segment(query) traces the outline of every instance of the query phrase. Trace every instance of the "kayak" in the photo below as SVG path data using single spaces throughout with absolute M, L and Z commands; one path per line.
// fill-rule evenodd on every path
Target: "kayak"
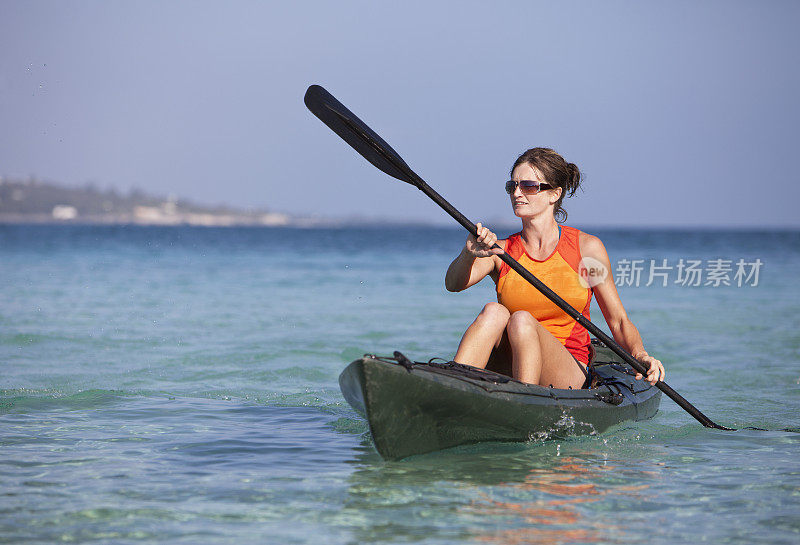
M 594 346 L 594 356 L 591 363 L 594 374 L 592 387 L 584 389 L 558 389 L 523 383 L 497 373 L 437 358 L 424 362 L 413 362 L 397 351 L 393 357 L 381 357 L 369 354 L 349 364 L 339 377 L 340 388 L 346 401 L 368 421 L 375 448 L 384 459 L 393 460 L 462 445 L 488 441 L 519 442 L 598 434 L 621 422 L 649 419 L 657 413 L 661 397 L 661 391 L 643 380 L 634 380 L 635 371 L 610 350 L 601 346 Z

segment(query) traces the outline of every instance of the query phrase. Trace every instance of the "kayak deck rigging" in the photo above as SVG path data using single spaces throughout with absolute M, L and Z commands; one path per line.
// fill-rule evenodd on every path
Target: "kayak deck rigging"
M 529 385 L 502 374 L 452 361 L 447 361 L 442 358 L 433 358 L 425 362 L 413 362 L 399 352 L 393 357 L 365 354 L 364 358 L 401 365 L 410 371 L 416 367 L 426 367 L 429 372 L 440 374 L 469 382 L 483 388 L 488 392 L 505 391 L 491 386 L 513 382 L 525 386 Z M 633 381 L 627 383 L 618 379 L 598 377 L 590 389 L 566 389 L 575 392 L 586 392 L 585 396 L 571 396 L 571 399 L 598 399 L 607 403 L 618 404 L 622 401 L 623 397 L 620 389 L 624 388 L 635 394 L 643 390 L 636 389 Z M 559 399 L 559 394 L 562 390 L 549 387 L 546 393 L 537 390 L 520 392 L 524 395 L 529 395 L 545 397 L 551 399 Z M 602 366 L 611 366 L 615 371 L 634 377 L 635 373 L 630 368 L 610 362 L 598 362 L 592 365 L 596 369 Z M 618 390 L 609 396 L 603 395 L 596 391 L 599 386 L 605 386 Z

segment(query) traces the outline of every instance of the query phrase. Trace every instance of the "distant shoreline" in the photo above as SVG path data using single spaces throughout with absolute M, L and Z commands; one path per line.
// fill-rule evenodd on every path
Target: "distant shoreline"
M 149 226 L 166 227 L 284 227 L 312 224 L 325 225 L 330 222 L 290 218 L 286 218 L 282 215 L 273 221 L 260 218 L 238 217 L 234 215 L 221 216 L 217 215 L 210 216 L 170 217 L 164 220 L 154 219 L 141 219 L 131 215 L 118 215 L 103 217 L 82 216 L 74 219 L 57 219 L 48 214 L 0 214 L 0 225 L 41 225 L 64 226 L 128 226 L 145 227 Z
M 464 231 L 463 227 L 453 224 L 433 223 L 387 220 L 319 218 L 293 218 L 287 222 L 275 225 L 256 223 L 205 224 L 177 223 L 164 224 L 117 221 L 65 220 L 60 221 L 49 218 L 34 218 L 30 216 L 11 218 L 0 214 L 0 227 L 11 226 L 95 227 L 170 228 L 234 228 L 305 229 L 398 229 L 404 228 Z M 615 233 L 635 231 L 642 232 L 663 232 L 686 233 L 690 232 L 721 233 L 739 232 L 756 233 L 800 233 L 800 226 L 647 226 L 643 225 L 635 226 L 616 225 L 584 226 L 576 223 L 572 225 L 589 233 L 598 232 Z M 520 230 L 518 225 L 499 225 L 491 227 L 501 236 Z
M 123 194 L 111 189 L 101 190 L 90 184 L 80 188 L 70 187 L 34 179 L 14 180 L 0 178 L 0 225 L 154 226 L 331 228 L 374 228 L 417 227 L 462 229 L 455 224 L 447 222 L 445 214 L 440 222 L 414 221 L 368 217 L 337 217 L 299 216 L 265 210 L 247 210 L 226 206 L 205 206 L 172 196 L 160 197 L 149 195 L 135 189 Z M 672 231 L 676 232 L 701 231 L 800 232 L 800 226 L 736 225 L 590 225 L 576 221 L 569 224 L 586 231 Z M 518 231 L 520 225 L 513 221 L 498 221 L 489 219 L 483 222 L 499 234 Z
M 22 223 L 57 224 L 80 223 L 102 225 L 119 225 L 123 224 L 154 225 L 240 226 L 245 225 L 279 226 L 301 221 L 286 214 L 264 210 L 244 210 L 227 206 L 204 206 L 174 196 L 160 197 L 147 194 L 139 190 L 132 190 L 124 194 L 112 189 L 101 190 L 91 184 L 78 188 L 34 179 L 22 180 L 11 180 L 0 178 L 0 223 Z

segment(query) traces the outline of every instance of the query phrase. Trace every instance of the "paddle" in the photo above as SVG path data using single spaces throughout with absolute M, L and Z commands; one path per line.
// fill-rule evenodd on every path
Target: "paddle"
M 317 85 L 311 85 L 305 94 L 304 101 L 309 110 L 372 164 L 390 176 L 415 186 L 429 197 L 473 235 L 477 237 L 477 227 L 435 191 L 411 169 L 395 150 L 355 115 L 322 87 Z M 504 253 L 498 256 L 521 276 L 584 327 L 593 335 L 641 374 L 646 375 L 648 370 L 643 364 L 634 358 L 612 339 L 559 296 L 510 256 Z M 716 424 L 670 387 L 662 381 L 657 381 L 656 386 L 705 427 L 731 431 L 735 430 Z

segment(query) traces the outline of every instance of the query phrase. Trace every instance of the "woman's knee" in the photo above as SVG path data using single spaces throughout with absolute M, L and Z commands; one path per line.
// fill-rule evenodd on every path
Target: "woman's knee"
M 476 321 L 478 321 L 485 325 L 496 328 L 504 328 L 509 321 L 510 313 L 507 308 L 500 304 L 495 302 L 490 302 L 484 306 Z
M 531 333 L 535 332 L 539 323 L 528 311 L 517 311 L 509 316 L 507 330 L 510 338 L 523 337 L 531 339 Z

